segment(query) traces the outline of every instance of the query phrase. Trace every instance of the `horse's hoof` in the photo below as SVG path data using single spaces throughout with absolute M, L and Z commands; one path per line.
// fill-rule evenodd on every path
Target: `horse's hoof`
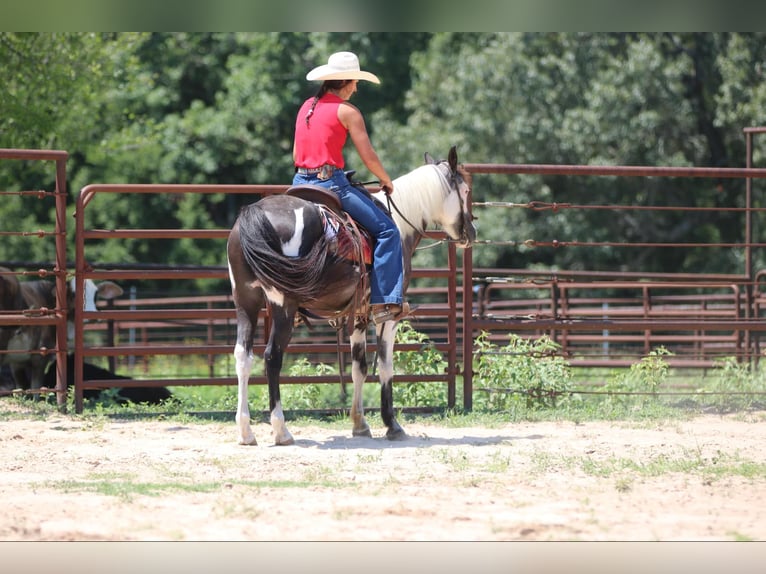
M 284 428 L 284 432 L 278 434 L 274 433 L 274 444 L 277 446 L 286 446 L 293 445 L 295 441 L 291 433 Z
M 252 436 L 251 437 L 241 438 L 240 437 L 239 444 L 241 445 L 248 446 L 253 445 L 257 445 L 256 437 Z
M 372 438 L 372 433 L 368 426 L 367 428 L 361 429 L 360 430 L 354 429 L 352 432 L 352 436 L 356 437 Z
M 283 439 L 275 440 L 275 445 L 278 446 L 286 446 L 293 445 L 295 441 L 293 437 L 292 436 Z
M 390 441 L 399 441 L 406 440 L 407 436 L 404 430 L 400 428 L 396 429 L 389 429 L 386 434 L 386 438 Z

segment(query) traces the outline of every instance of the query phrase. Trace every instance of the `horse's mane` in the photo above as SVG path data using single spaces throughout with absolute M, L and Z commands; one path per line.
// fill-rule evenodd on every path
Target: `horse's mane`
M 328 255 L 328 241 L 324 234 L 319 234 L 308 252 L 296 257 L 284 255 L 281 250 L 282 239 L 272 225 L 262 207 L 257 202 L 242 209 L 239 216 L 239 234 L 243 256 L 256 278 L 263 286 L 307 300 L 313 299 L 320 295 L 323 283 L 320 279 L 324 271 Z
M 448 191 L 442 184 L 442 177 L 437 166 L 433 164 L 428 164 L 419 167 L 412 171 L 394 180 L 394 192 L 391 197 L 397 208 L 406 219 L 413 225 L 421 225 L 420 232 L 424 231 L 434 224 L 435 218 L 439 215 L 445 196 Z M 397 223 L 404 234 L 413 233 L 409 225 Z M 393 210 L 395 219 L 400 220 L 395 210 Z

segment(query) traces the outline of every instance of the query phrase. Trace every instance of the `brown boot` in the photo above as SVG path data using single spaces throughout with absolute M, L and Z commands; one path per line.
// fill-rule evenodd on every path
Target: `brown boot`
M 389 321 L 397 321 L 406 317 L 411 313 L 411 309 L 409 303 L 405 301 L 401 304 L 373 304 L 371 307 L 372 319 L 375 324 L 380 324 Z

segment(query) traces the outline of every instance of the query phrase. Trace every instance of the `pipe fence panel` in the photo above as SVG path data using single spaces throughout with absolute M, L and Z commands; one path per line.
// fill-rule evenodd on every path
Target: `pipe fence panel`
M 739 180 L 744 182 L 738 205 L 697 206 L 692 199 L 688 206 L 643 205 L 628 198 L 623 202 L 598 205 L 545 201 L 532 198 L 527 202 L 473 201 L 481 223 L 481 210 L 515 209 L 542 216 L 576 210 L 603 213 L 605 218 L 619 211 L 674 211 L 682 215 L 700 212 L 741 215 L 742 237 L 735 241 L 631 241 L 623 237 L 586 241 L 569 238 L 539 236 L 480 239 L 473 248 L 473 255 L 485 246 L 498 245 L 519 249 L 628 249 L 634 252 L 649 249 L 705 249 L 712 253 L 736 253 L 731 259 L 743 264 L 729 273 L 652 273 L 639 270 L 618 271 L 539 269 L 474 269 L 473 260 L 464 262 L 463 274 L 471 277 L 476 289 L 477 303 L 463 308 L 463 357 L 474 356 L 473 340 L 483 331 L 489 334 L 490 340 L 503 341 L 511 332 L 532 338 L 548 335 L 560 345 L 560 353 L 575 366 L 591 367 L 612 366 L 627 367 L 660 345 L 674 353 L 668 362 L 674 366 L 708 368 L 724 357 L 735 357 L 741 361 L 758 360 L 760 333 L 766 329 L 763 314 L 764 298 L 761 286 L 764 272 L 753 270 L 754 254 L 766 246 L 754 236 L 754 217 L 766 209 L 754 204 L 752 182 L 766 177 L 766 169 L 752 168 L 752 135 L 766 132 L 763 128 L 745 129 L 748 156 L 746 168 L 501 164 L 465 164 L 466 169 L 474 175 L 475 190 L 481 190 L 481 174 L 509 176 L 534 175 L 542 177 L 691 178 Z M 473 367 L 464 365 L 464 408 L 471 409 L 473 396 Z M 545 224 L 531 227 L 538 233 L 545 234 Z
M 39 355 L 43 360 L 56 355 L 56 390 L 58 407 L 63 408 L 66 402 L 66 363 L 65 359 L 67 352 L 67 308 L 66 207 L 67 203 L 66 170 L 67 152 L 59 150 L 0 149 L 0 160 L 31 162 L 54 162 L 53 191 L 0 189 L 0 200 L 3 204 L 5 216 L 0 223 L 0 238 L 22 237 L 26 241 L 42 241 L 48 244 L 53 262 L 45 267 L 40 266 L 32 267 L 17 259 L 0 262 L 6 270 L 0 271 L 0 280 L 53 279 L 55 283 L 55 308 L 25 309 L 0 309 L 0 327 L 10 340 L 15 329 L 54 327 L 56 343 L 53 348 L 40 347 L 29 350 L 31 355 Z M 9 215 L 8 202 L 21 199 L 31 197 L 48 204 L 53 200 L 53 229 L 18 229 L 19 221 Z M 12 350 L 0 347 L 0 363 L 8 363 Z M 29 389 L 25 392 L 36 393 L 40 389 Z

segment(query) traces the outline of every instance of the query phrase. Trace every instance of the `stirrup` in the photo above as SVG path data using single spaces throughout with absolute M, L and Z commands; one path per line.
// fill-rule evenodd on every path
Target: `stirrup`
M 374 304 L 371 306 L 372 310 L 372 317 L 373 321 L 376 325 L 392 320 L 397 321 L 409 316 L 412 310 L 408 302 L 405 301 L 401 304 Z

